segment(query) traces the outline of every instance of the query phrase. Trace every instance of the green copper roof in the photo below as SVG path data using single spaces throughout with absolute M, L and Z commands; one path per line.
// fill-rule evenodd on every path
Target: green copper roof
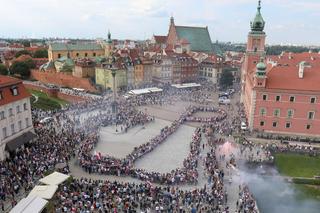
M 103 47 L 102 49 L 101 45 L 94 43 L 77 43 L 73 44 L 57 43 L 54 43 L 50 44 L 52 50 L 55 51 L 68 51 L 85 50 L 103 50 Z
M 261 9 L 261 0 L 259 0 L 258 7 L 257 6 L 257 11 L 256 15 L 254 19 L 251 23 L 250 26 L 251 24 L 251 30 L 257 32 L 262 32 L 264 30 L 265 22 L 262 16 L 260 11 Z
M 176 31 L 179 39 L 183 39 L 181 38 L 187 39 L 190 44 L 190 47 L 191 51 L 204 52 L 213 52 L 212 44 L 208 30 L 208 28 L 204 27 L 194 27 L 180 26 L 176 26 Z
M 265 62 L 264 64 L 264 60 L 262 56 L 260 59 L 260 61 L 256 66 L 257 70 L 256 72 L 257 76 L 265 76 L 266 72 L 266 67 L 267 69 Z

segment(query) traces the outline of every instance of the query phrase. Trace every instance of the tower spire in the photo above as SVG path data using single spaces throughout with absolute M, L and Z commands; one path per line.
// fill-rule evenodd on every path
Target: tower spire
M 108 43 L 112 43 L 111 35 L 110 30 L 109 28 L 108 30 Z
M 261 0 L 259 0 L 258 3 L 257 11 L 256 15 L 254 19 L 251 23 L 251 30 L 257 32 L 262 32 L 264 29 L 265 25 L 265 21 L 264 21 L 262 16 L 261 13 Z

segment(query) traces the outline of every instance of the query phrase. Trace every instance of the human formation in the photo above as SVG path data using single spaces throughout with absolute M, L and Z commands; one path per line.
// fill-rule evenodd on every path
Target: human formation
M 136 109 L 136 106 L 173 104 L 177 99 L 198 103 L 207 99 L 207 95 L 203 95 L 198 91 L 167 91 L 163 94 L 154 94 L 126 99 L 120 99 L 118 106 L 118 113 L 115 117 L 111 112 L 110 94 L 104 98 L 88 100 L 76 105 L 69 105 L 60 110 L 50 111 L 32 110 L 37 138 L 19 150 L 6 161 L 0 162 L 1 183 L 0 188 L 0 206 L 4 210 L 4 203 L 10 203 L 12 207 L 17 203 L 18 199 L 17 195 L 31 190 L 38 180 L 54 169 L 57 164 L 62 163 L 67 165 L 59 171 L 69 173 L 69 161 L 73 158 L 77 159 L 80 167 L 87 172 L 103 175 L 129 176 L 144 182 L 140 184 L 100 181 L 96 181 L 82 178 L 76 179 L 60 188 L 55 199 L 55 211 L 60 212 L 148 212 L 152 211 L 161 212 L 228 212 L 227 199 L 223 183 L 224 173 L 215 156 L 216 151 L 215 144 L 224 141 L 220 138 L 209 140 L 209 135 L 215 133 L 228 136 L 232 130 L 228 124 L 226 111 L 215 107 L 194 105 L 186 108 L 172 124 L 162 129 L 159 134 L 145 143 L 134 148 L 132 152 L 122 159 L 93 153 L 92 151 L 99 140 L 99 130 L 100 126 L 116 125 L 119 133 L 124 132 L 133 127 L 139 125 L 143 126 L 154 121 L 154 117 Z M 183 162 L 183 166 L 167 173 L 153 172 L 135 168 L 134 163 L 163 143 L 185 122 L 200 122 L 201 126 L 194 131 L 190 144 L 190 150 Z M 192 190 L 184 190 L 180 189 L 180 184 L 196 184 L 198 179 L 198 168 L 200 164 L 204 167 L 208 182 L 205 186 Z M 203 157 L 200 154 L 204 136 L 209 150 Z M 54 122 L 46 124 L 40 124 L 41 117 L 54 117 Z M 214 116 L 204 118 L 196 116 L 196 112 L 210 112 Z

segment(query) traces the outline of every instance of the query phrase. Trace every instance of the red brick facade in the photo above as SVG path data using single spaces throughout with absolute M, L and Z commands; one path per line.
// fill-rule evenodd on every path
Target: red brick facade
M 244 105 L 245 111 L 247 118 L 249 129 L 271 133 L 304 136 L 320 137 L 320 66 L 320 54 L 316 53 L 301 53 L 297 54 L 291 53 L 285 53 L 278 56 L 265 56 L 265 36 L 264 31 L 260 32 L 250 31 L 248 38 L 247 49 L 244 62 L 242 68 L 242 79 L 241 101 Z
M 31 76 L 34 80 L 35 79 L 44 83 L 49 83 L 61 86 L 63 86 L 71 88 L 81 88 L 92 92 L 96 92 L 97 90 L 93 84 L 91 83 L 89 79 L 75 77 L 71 75 L 65 74 L 61 72 L 49 71 L 43 72 L 45 71 L 32 70 L 31 72 Z

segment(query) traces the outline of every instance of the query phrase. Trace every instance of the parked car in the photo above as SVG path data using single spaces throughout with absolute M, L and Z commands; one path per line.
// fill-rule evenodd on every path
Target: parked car
M 241 122 L 241 130 L 245 130 L 243 131 L 247 130 L 247 127 L 246 122 Z
M 221 99 L 220 97 L 218 103 L 220 104 L 229 105 L 231 103 L 230 99 L 221 97 Z

